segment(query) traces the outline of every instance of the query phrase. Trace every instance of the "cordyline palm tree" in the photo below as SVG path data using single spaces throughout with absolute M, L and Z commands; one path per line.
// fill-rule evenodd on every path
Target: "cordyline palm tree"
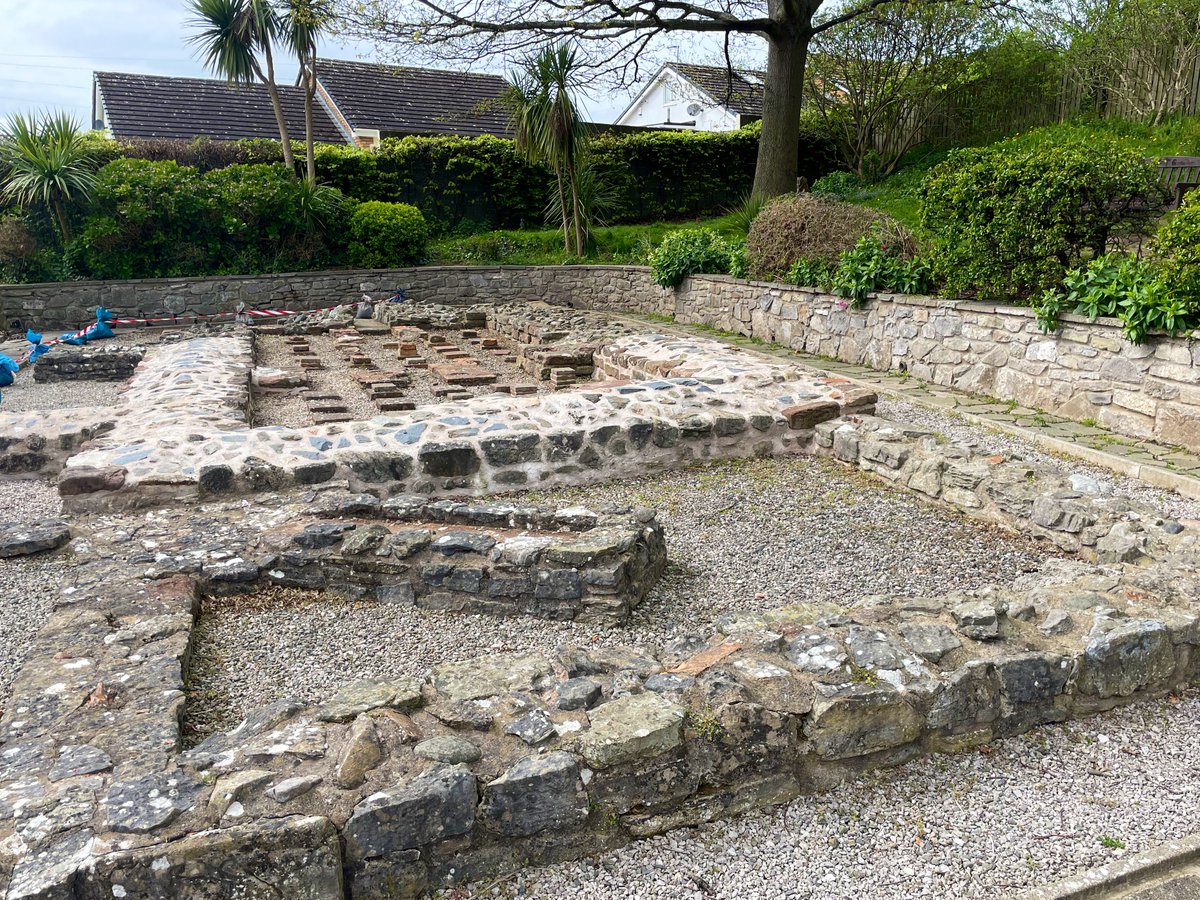
M 85 136 L 74 119 L 64 113 L 46 113 L 40 116 L 13 114 L 0 138 L 0 196 L 25 207 L 43 202 L 50 208 L 56 220 L 65 246 L 71 235 L 65 205 L 72 199 L 86 199 L 95 182 L 93 158 Z
M 329 0 L 285 0 L 281 24 L 281 34 L 285 43 L 294 52 L 299 64 L 299 81 L 304 90 L 305 109 L 306 177 L 311 187 L 316 185 L 315 157 L 313 128 L 313 107 L 317 84 L 316 64 L 319 38 L 333 17 Z
M 294 156 L 274 71 L 272 44 L 280 37 L 281 22 L 268 0 L 190 0 L 189 7 L 194 17 L 189 23 L 199 30 L 188 40 L 200 49 L 205 64 L 215 73 L 234 83 L 246 84 L 260 81 L 266 86 L 277 121 L 285 164 L 294 172 Z M 259 61 L 260 52 L 265 68 Z
M 520 70 L 512 75 L 513 89 L 506 95 L 516 142 L 529 162 L 547 165 L 556 177 L 556 194 L 549 206 L 561 216 L 565 251 L 581 257 L 586 249 L 588 226 L 580 195 L 581 175 L 587 140 L 586 126 L 579 117 L 572 96 L 578 77 L 578 63 L 576 51 L 565 43 L 558 43 L 524 59 Z

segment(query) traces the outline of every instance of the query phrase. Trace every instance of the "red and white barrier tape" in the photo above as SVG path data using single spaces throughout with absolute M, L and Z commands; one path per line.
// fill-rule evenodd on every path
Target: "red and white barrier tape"
M 164 317 L 110 319 L 107 324 L 111 326 L 143 324 L 148 325 L 167 323 L 177 324 L 182 320 L 193 320 L 210 319 L 243 315 L 268 318 L 286 317 L 308 312 L 325 312 L 338 308 L 337 305 L 309 310 L 296 311 L 292 310 L 244 310 L 211 314 L 183 314 Z M 29 359 L 33 352 L 33 346 L 16 362 L 22 367 Z M 66 336 L 72 338 L 82 337 L 93 326 L 89 326 Z M 57 338 L 42 344 L 48 348 L 63 343 L 63 338 Z

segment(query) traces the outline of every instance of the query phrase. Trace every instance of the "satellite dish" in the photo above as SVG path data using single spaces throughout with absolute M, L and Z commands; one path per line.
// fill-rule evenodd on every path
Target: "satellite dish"
M 687 114 L 691 116 L 696 116 L 703 110 L 703 106 L 698 103 L 692 103 L 687 108 Z

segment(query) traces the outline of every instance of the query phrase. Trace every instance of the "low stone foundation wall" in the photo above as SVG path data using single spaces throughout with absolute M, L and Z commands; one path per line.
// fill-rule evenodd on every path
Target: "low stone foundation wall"
M 111 351 L 101 345 L 92 351 L 70 350 L 60 347 L 39 359 L 33 366 L 33 377 L 36 382 L 87 381 L 125 381 L 131 377 L 144 356 L 144 349 L 126 349 Z
M 354 422 L 299 428 L 248 428 L 250 336 L 199 338 L 169 345 L 145 361 L 122 398 L 117 427 L 66 462 L 59 485 L 69 511 L 100 510 L 344 481 L 354 490 L 384 495 L 474 496 L 529 487 L 574 485 L 674 467 L 686 461 L 798 452 L 811 442 L 815 423 L 848 412 L 873 410 L 875 395 L 844 382 L 821 378 L 707 339 L 657 335 L 626 335 L 598 350 L 602 367 L 636 383 L 596 384 L 592 389 L 542 397 L 482 396 Z
M 274 584 L 443 611 L 514 615 L 617 625 L 623 623 L 655 584 L 667 564 L 663 531 L 651 509 L 637 515 L 593 512 L 583 508 L 547 509 L 502 503 L 431 503 L 425 498 L 400 495 L 382 503 L 376 496 L 332 491 L 319 498 L 313 509 L 323 520 L 298 520 L 263 533 L 259 542 L 269 557 L 260 564 L 240 558 L 226 565 L 213 565 L 206 571 L 208 590 L 239 588 L 262 577 Z
M 802 604 L 732 617 L 661 647 L 562 647 L 552 653 L 514 652 L 434 666 L 428 677 L 350 682 L 316 706 L 283 699 L 253 712 L 238 726 L 182 751 L 183 674 L 204 571 L 253 546 L 252 538 L 323 502 L 300 498 L 285 507 L 210 509 L 192 519 L 189 534 L 148 519 L 134 547 L 97 533 L 75 544 L 71 577 L 13 686 L 12 700 L 0 718 L 0 892 L 9 900 L 127 896 L 404 897 L 546 861 L 584 856 L 632 839 L 778 802 L 926 752 L 953 751 L 1184 687 L 1200 673 L 1200 537 L 1194 527 L 1000 454 L 981 456 L 904 425 L 855 416 L 818 424 L 815 443 L 823 452 L 967 513 L 1044 536 L 1096 560 L 1055 560 L 1012 583 L 954 596 L 848 599 L 847 605 Z M 414 501 L 394 506 L 454 527 L 489 514 L 535 524 L 544 513 Z M 353 499 L 331 493 L 325 512 L 346 511 Z M 153 539 L 156 570 L 145 571 L 144 541 Z

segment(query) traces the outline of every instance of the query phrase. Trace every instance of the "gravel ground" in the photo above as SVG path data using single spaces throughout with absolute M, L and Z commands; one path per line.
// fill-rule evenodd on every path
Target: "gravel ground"
M 1032 442 L 1000 431 L 971 423 L 951 412 L 932 410 L 902 401 L 889 399 L 878 402 L 877 414 L 882 417 L 910 423 L 944 434 L 953 441 L 968 443 L 985 451 L 1015 453 L 1028 460 L 1047 467 L 1065 475 L 1077 473 L 1087 474 L 1112 489 L 1114 494 L 1154 505 L 1175 518 L 1200 519 L 1200 501 L 1188 499 L 1174 492 L 1152 487 L 1132 478 L 1076 460 L 1068 460 L 1049 453 Z
M 60 565 L 26 560 L 0 560 L 0 680 L 0 711 L 7 701 L 12 680 L 23 661 L 29 642 L 39 631 L 49 613 L 50 597 L 46 586 L 55 584 L 61 575 Z M 15 481 L 0 481 L 0 520 L 11 522 L 36 522 L 58 516 L 62 510 L 59 497 L 52 483 L 40 481 Z
M 526 870 L 514 877 L 477 885 L 455 895 L 610 900 L 747 898 L 803 900 L 877 900 L 1006 896 L 1200 830 L 1200 697 L 1193 693 L 1174 702 L 1141 703 L 1084 721 L 1037 729 L 1023 736 L 993 743 L 987 751 L 921 758 L 899 768 L 872 773 L 827 792 L 694 829 L 681 829 L 589 860 Z
M 25 412 L 39 410 L 106 407 L 115 405 L 125 386 L 124 382 L 80 381 L 50 382 L 35 382 L 31 371 L 18 374 L 14 385 L 1 389 L 4 398 L 0 403 L 0 412 Z
M 334 347 L 335 338 L 325 335 L 312 335 L 309 339 L 311 349 L 323 362 L 326 369 L 310 372 L 313 388 L 338 395 L 345 400 L 351 414 L 362 419 L 372 418 L 380 412 L 367 393 L 349 374 L 352 369 L 342 352 Z M 382 371 L 405 371 L 410 377 L 410 384 L 403 392 L 403 398 L 419 405 L 441 402 L 433 390 L 442 384 L 426 369 L 406 369 L 394 349 L 386 349 L 381 345 L 391 337 L 366 336 L 360 346 Z M 312 424 L 312 417 L 298 390 L 296 393 L 256 394 L 254 418 L 256 425 L 302 426 Z M 475 362 L 500 376 L 497 384 L 536 384 L 542 393 L 547 389 L 518 368 L 478 348 L 466 344 L 460 331 L 444 330 L 437 332 L 472 354 Z M 297 356 L 288 349 L 282 336 L 256 335 L 256 365 L 292 370 L 298 370 Z M 418 342 L 418 349 L 431 364 L 441 359 L 422 342 Z M 494 392 L 494 384 L 465 388 L 477 396 Z
M 364 388 L 349 375 L 352 369 L 343 353 L 334 347 L 334 338 L 328 335 L 309 335 L 308 340 L 313 354 L 322 360 L 325 368 L 311 373 L 312 389 L 339 396 L 353 416 L 359 419 L 369 419 L 379 414 L 378 407 L 372 402 Z M 254 397 L 253 416 L 255 426 L 277 425 L 299 427 L 313 425 L 313 417 L 301 395 L 302 391 L 283 393 L 256 393 Z M 282 336 L 258 334 L 255 338 L 255 360 L 257 366 L 300 371 L 298 356 L 289 349 Z
M 671 563 L 666 576 L 637 610 L 629 627 L 609 629 L 517 617 L 501 621 L 490 617 L 440 614 L 400 607 L 275 592 L 237 601 L 209 601 L 196 634 L 189 721 L 196 734 L 231 726 L 250 709 L 290 693 L 312 702 L 325 699 L 349 678 L 424 673 L 435 663 L 505 649 L 550 648 L 567 642 L 660 644 L 682 633 L 706 629 L 720 615 L 737 610 L 761 610 L 801 601 L 825 601 L 846 605 L 872 594 L 933 595 L 1005 582 L 1036 568 L 1052 551 L 1027 539 L 975 524 L 819 459 L 788 459 L 725 463 L 639 480 L 540 496 L 561 501 L 656 506 L 665 525 Z

